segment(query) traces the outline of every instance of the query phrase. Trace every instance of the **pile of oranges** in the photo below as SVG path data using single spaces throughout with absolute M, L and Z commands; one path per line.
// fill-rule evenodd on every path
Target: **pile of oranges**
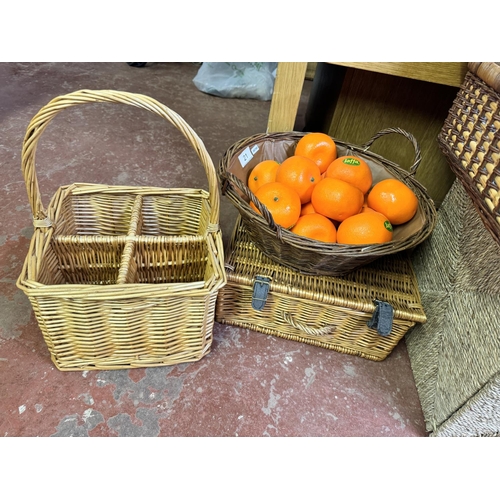
M 363 159 L 351 155 L 338 156 L 336 144 L 330 136 L 320 132 L 304 135 L 297 144 L 294 153 L 281 163 L 271 160 L 263 160 L 252 169 L 247 182 L 249 189 L 270 212 L 275 222 L 297 235 L 328 243 L 367 245 L 390 242 L 393 236 L 393 226 L 406 223 L 413 218 L 418 208 L 418 200 L 413 191 L 398 179 L 385 179 L 374 184 L 371 169 Z M 258 212 L 254 203 L 250 202 L 251 207 Z

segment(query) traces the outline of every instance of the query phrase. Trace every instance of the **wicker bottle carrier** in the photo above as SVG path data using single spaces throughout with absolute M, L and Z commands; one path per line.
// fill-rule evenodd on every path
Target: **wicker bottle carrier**
M 138 94 L 106 90 L 83 90 L 53 99 L 36 114 L 28 126 L 22 149 L 22 167 L 32 211 L 35 230 L 17 285 L 29 298 L 54 364 L 61 370 L 119 369 L 166 365 L 199 360 L 210 351 L 215 306 L 218 290 L 226 283 L 221 232 L 219 228 L 219 192 L 215 168 L 201 140 L 181 117 L 154 99 Z M 115 186 L 77 183 L 58 188 L 46 211 L 42 203 L 35 168 L 35 153 L 40 136 L 52 119 L 64 109 L 87 103 L 122 103 L 151 111 L 168 121 L 180 131 L 195 150 L 207 174 L 209 190 Z
M 469 70 L 459 90 L 438 137 L 439 146 L 446 157 L 451 169 L 460 181 L 471 198 L 486 227 L 499 245 L 500 243 L 500 63 L 488 62 L 490 63 L 468 63 Z
M 433 200 L 429 196 L 424 188 L 415 178 L 421 157 L 419 145 L 412 135 L 400 128 L 389 128 L 381 131 L 361 147 L 335 139 L 339 156 L 349 154 L 358 156 L 368 163 L 373 173 L 374 183 L 385 178 L 395 178 L 400 180 L 412 189 L 419 201 L 418 211 L 410 222 L 394 228 L 393 240 L 388 243 L 373 245 L 345 245 L 324 243 L 299 236 L 275 223 L 269 211 L 259 201 L 247 187 L 247 180 L 252 168 L 262 160 L 273 159 L 279 162 L 294 154 L 296 143 L 307 133 L 295 132 L 287 132 L 255 135 L 235 143 L 225 152 L 218 166 L 218 173 L 222 186 L 222 192 L 237 208 L 248 233 L 259 249 L 268 257 L 278 263 L 308 275 L 342 276 L 381 257 L 410 249 L 421 243 L 431 234 L 436 222 L 436 212 Z M 368 150 L 379 137 L 393 133 L 402 135 L 411 142 L 415 150 L 415 161 L 408 171 Z M 253 201 L 263 215 L 258 214 L 250 207 L 249 200 Z

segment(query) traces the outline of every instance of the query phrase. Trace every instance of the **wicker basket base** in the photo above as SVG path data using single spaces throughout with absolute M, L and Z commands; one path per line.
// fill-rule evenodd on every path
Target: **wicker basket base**
M 344 277 L 308 276 L 276 263 L 263 254 L 253 243 L 240 218 L 236 226 L 226 258 L 227 284 L 218 294 L 215 321 L 246 328 L 263 333 L 377 361 L 384 360 L 410 328 L 426 319 L 422 308 L 414 274 L 408 257 L 403 254 L 383 258 Z M 377 330 L 368 326 L 376 308 L 374 300 L 386 301 L 394 307 L 392 330 L 388 336 L 381 336 Z M 263 276 L 271 279 L 268 296 L 261 311 L 251 307 L 257 276 Z
M 413 253 L 412 258 L 419 283 L 423 304 L 430 320 L 425 324 L 417 325 L 405 339 L 427 427 L 435 435 L 491 435 L 500 432 L 500 350 L 498 305 L 500 298 L 500 255 L 493 237 L 485 228 L 472 202 L 461 183 L 457 179 L 440 207 L 436 227 L 431 238 Z M 496 406 L 496 413 L 490 409 Z

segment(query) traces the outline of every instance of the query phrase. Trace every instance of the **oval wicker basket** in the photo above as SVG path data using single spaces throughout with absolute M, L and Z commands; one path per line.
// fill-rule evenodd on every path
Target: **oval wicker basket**
M 274 159 L 280 162 L 293 154 L 297 143 L 307 132 L 287 132 L 255 135 L 235 143 L 225 153 L 218 164 L 218 173 L 222 186 L 222 192 L 237 208 L 248 233 L 258 248 L 271 259 L 294 270 L 311 275 L 322 275 L 341 276 L 380 257 L 410 249 L 421 243 L 431 234 L 436 222 L 436 210 L 433 201 L 415 177 L 421 158 L 419 145 L 413 136 L 400 128 L 388 128 L 379 132 L 361 147 L 335 139 L 339 156 L 347 154 L 354 154 L 365 160 L 370 166 L 375 182 L 385 178 L 395 178 L 400 180 L 412 189 L 419 201 L 419 207 L 415 216 L 410 222 L 394 228 L 393 240 L 388 243 L 373 245 L 351 245 L 329 244 L 298 236 L 275 223 L 270 213 L 247 188 L 247 179 L 252 168 L 260 161 L 267 159 Z M 380 137 L 393 133 L 401 134 L 411 142 L 415 150 L 415 161 L 408 171 L 369 150 L 370 146 Z M 263 215 L 257 213 L 249 206 L 249 200 L 253 201 Z

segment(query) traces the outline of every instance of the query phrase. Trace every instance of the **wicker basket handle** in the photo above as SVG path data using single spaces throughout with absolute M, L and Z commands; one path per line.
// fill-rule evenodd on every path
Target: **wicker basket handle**
M 409 169 L 410 174 L 413 176 L 415 175 L 419 166 L 421 162 L 421 152 L 420 147 L 417 141 L 413 135 L 406 131 L 400 128 L 388 128 L 382 130 L 373 136 L 371 139 L 361 146 L 363 150 L 367 151 L 374 142 L 379 138 L 385 135 L 396 133 L 404 136 L 411 142 L 414 147 L 415 151 L 415 159 L 413 164 Z
M 275 222 L 270 212 L 266 206 L 260 202 L 254 194 L 250 190 L 246 184 L 236 176 L 230 172 L 227 171 L 222 174 L 222 177 L 234 186 L 235 186 L 247 196 L 251 202 L 253 202 L 260 212 L 268 224 L 271 229 L 276 233 L 278 238 L 282 240 L 281 232 L 283 228 Z M 252 208 L 249 209 L 253 210 Z
M 197 154 L 203 165 L 208 179 L 209 193 L 209 200 L 211 208 L 210 222 L 214 227 L 218 227 L 220 204 L 218 182 L 214 165 L 202 141 L 186 122 L 176 113 L 154 99 L 144 95 L 126 92 L 109 90 L 81 90 L 72 93 L 54 98 L 35 115 L 30 122 L 24 139 L 22 151 L 22 171 L 26 185 L 35 227 L 47 227 L 51 225 L 41 199 L 35 167 L 35 154 L 38 141 L 42 133 L 49 123 L 60 111 L 73 106 L 89 103 L 103 102 L 127 104 L 148 110 L 165 119 L 177 128 L 186 138 Z
M 336 328 L 334 325 L 327 325 L 323 327 L 315 328 L 309 325 L 299 321 L 297 321 L 290 313 L 284 312 L 282 314 L 282 318 L 285 322 L 294 327 L 310 335 L 319 336 L 329 335 L 333 333 Z

